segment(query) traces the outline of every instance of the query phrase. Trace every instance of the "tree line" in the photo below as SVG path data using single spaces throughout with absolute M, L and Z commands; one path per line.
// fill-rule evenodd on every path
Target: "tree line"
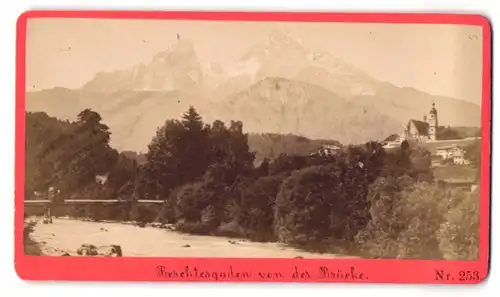
M 144 222 L 159 221 L 175 225 L 179 231 L 197 234 L 241 237 L 259 241 L 276 241 L 306 249 L 318 251 L 329 251 L 342 246 L 375 257 L 396 256 L 438 258 L 476 257 L 476 253 L 462 253 L 464 241 L 456 241 L 458 229 L 450 222 L 457 218 L 456 209 L 467 209 L 470 219 L 455 222 L 469 227 L 459 229 L 468 240 L 467 247 L 474 246 L 478 231 L 475 227 L 477 213 L 470 210 L 478 198 L 462 190 L 444 188 L 433 182 L 430 152 L 403 142 L 400 147 L 385 151 L 381 143 L 373 141 L 360 145 L 345 146 L 334 155 L 293 155 L 281 154 L 272 159 L 265 158 L 258 166 L 254 165 L 255 153 L 251 151 L 242 121 L 231 121 L 228 126 L 220 120 L 206 125 L 193 106 L 179 119 L 167 120 L 157 131 L 150 143 L 143 164 L 111 148 L 109 128 L 103 123 L 99 114 L 88 109 L 81 112 L 75 122 L 60 121 L 41 113 L 27 113 L 26 140 L 26 200 L 33 193 L 43 193 L 49 185 L 59 188 L 63 197 L 107 199 L 123 199 L 131 202 L 112 209 L 92 207 L 75 210 L 72 216 L 88 216 L 98 219 L 132 220 Z M 156 208 L 140 207 L 133 202 L 139 199 L 159 199 L 165 202 Z M 98 174 L 108 177 L 103 184 L 96 181 Z M 412 239 L 416 235 L 426 236 L 421 241 Z
M 437 139 L 442 140 L 446 140 L 461 139 L 473 137 L 480 137 L 481 135 L 481 131 L 479 128 L 473 127 L 461 127 L 439 126 L 437 130 Z

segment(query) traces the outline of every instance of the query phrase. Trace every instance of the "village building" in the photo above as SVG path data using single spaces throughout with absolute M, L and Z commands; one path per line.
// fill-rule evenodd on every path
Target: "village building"
M 341 147 L 340 146 L 327 144 L 328 145 L 324 145 L 319 149 L 319 153 L 322 155 L 328 155 L 326 156 L 336 155 L 341 149 Z
M 466 150 L 456 143 L 452 143 L 448 140 L 441 140 L 437 134 L 438 126 L 438 112 L 434 102 L 428 114 L 424 115 L 423 120 L 410 119 L 407 124 L 404 125 L 404 132 L 399 135 L 395 134 L 382 143 L 385 149 L 390 149 L 399 147 L 403 141 L 426 147 L 432 154 L 431 166 L 439 166 L 444 165 L 444 163 L 460 165 L 466 165 L 470 163 L 466 158 Z
M 392 149 L 399 148 L 401 144 L 404 139 L 400 138 L 390 141 L 387 141 L 383 143 L 383 148 L 386 149 Z
M 411 143 L 416 143 L 423 144 L 429 141 L 434 141 L 438 140 L 437 134 L 438 122 L 438 113 L 434 102 L 430 111 L 430 112 L 423 117 L 423 121 L 418 120 L 414 119 L 410 119 L 403 127 L 403 133 L 399 135 L 393 139 L 388 140 L 383 143 L 383 147 L 386 149 L 390 149 L 399 147 L 403 141 L 407 141 Z
M 338 154 L 341 150 L 341 147 L 337 145 L 329 144 L 324 144 L 326 145 L 322 145 L 317 151 L 318 152 L 311 153 L 310 155 L 329 156 L 333 156 Z
M 440 140 L 437 134 L 438 122 L 438 113 L 434 102 L 429 112 L 424 116 L 422 121 L 410 119 L 404 127 L 404 133 L 391 135 L 382 142 L 383 148 L 389 151 L 399 148 L 405 140 L 412 146 L 414 145 L 426 148 L 431 154 L 431 167 L 443 166 L 447 164 L 464 165 L 470 164 L 466 157 L 466 150 L 463 146 L 458 144 L 458 142 L 464 145 L 471 140 L 466 139 L 446 140 Z M 317 152 L 311 153 L 311 155 L 329 156 L 333 156 L 337 154 L 341 151 L 341 147 L 336 145 L 324 145 L 319 148 Z
M 459 165 L 468 165 L 470 162 L 466 159 L 465 154 L 466 153 L 465 149 L 458 145 L 454 144 L 449 146 L 444 146 L 436 148 L 436 155 L 441 157 L 443 161 L 444 160 L 449 160 L 453 162 L 454 164 Z

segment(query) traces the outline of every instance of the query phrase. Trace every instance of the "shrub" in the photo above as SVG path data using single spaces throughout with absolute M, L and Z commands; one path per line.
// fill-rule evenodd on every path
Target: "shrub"
M 201 215 L 201 224 L 205 226 L 211 230 L 216 230 L 214 229 L 218 227 L 219 221 L 217 217 L 217 213 L 216 208 L 212 205 L 208 205 L 202 210 Z
M 202 190 L 202 183 L 193 183 L 181 187 L 175 194 L 175 212 L 176 220 L 181 220 L 195 222 L 201 220 L 201 211 L 204 207 L 201 197 L 203 195 Z
M 463 200 L 459 202 L 457 206 L 452 208 L 446 213 L 444 222 L 442 223 L 438 232 L 439 247 L 443 255 L 443 258 L 447 260 L 477 260 L 479 248 L 479 226 L 480 212 L 479 208 L 480 202 L 479 190 L 465 196 Z
M 172 204 L 171 201 L 167 200 L 162 206 L 158 213 L 158 215 L 156 221 L 163 223 L 167 223 L 170 224 L 175 223 L 175 204 Z
M 411 176 L 417 180 L 422 181 L 431 182 L 433 179 L 433 173 L 431 169 L 432 157 L 430 152 L 424 148 L 420 147 L 416 147 L 411 149 L 410 155 L 411 169 Z
M 371 257 L 380 258 L 442 259 L 443 257 L 440 247 L 438 233 L 447 219 L 446 215 L 450 209 L 457 207 L 468 193 L 460 189 L 442 188 L 435 184 L 429 184 L 425 182 L 421 182 L 411 185 L 407 178 L 381 179 L 374 184 L 371 190 L 370 197 L 372 204 L 370 211 L 372 218 L 367 227 L 356 236 L 357 242 L 365 253 Z
M 117 206 L 112 212 L 110 215 L 112 220 L 128 221 L 131 220 L 130 211 L 132 206 L 132 202 L 129 201 L 125 203 L 117 205 Z
M 307 156 L 297 156 L 291 155 L 281 154 L 271 162 L 268 166 L 268 170 L 271 175 L 280 174 L 280 173 L 289 172 L 303 168 L 307 166 Z
M 218 227 L 217 231 L 217 235 L 231 237 L 241 238 L 245 238 L 246 236 L 246 231 L 239 225 L 236 222 L 232 221 L 228 223 L 223 223 Z
M 412 185 L 413 181 L 409 176 L 404 176 L 399 178 L 391 177 L 382 177 L 376 180 L 370 187 L 367 199 L 371 205 L 369 211 L 371 219 L 363 230 L 356 235 L 355 240 L 361 250 L 371 257 L 380 258 L 397 256 L 397 238 L 405 226 L 398 219 L 394 210 L 401 199 L 403 189 Z
M 176 194 L 176 198 L 172 199 L 176 205 L 176 215 L 177 219 L 183 219 L 187 221 L 201 221 L 204 210 L 210 206 L 213 220 L 212 225 L 217 225 L 223 220 L 224 209 L 228 186 L 234 183 L 240 176 L 236 169 L 238 164 L 227 162 L 212 164 L 204 174 L 201 180 L 197 182 L 183 186 Z
M 415 186 L 413 190 L 403 192 L 402 198 L 396 206 L 395 212 L 398 219 L 406 222 L 406 227 L 400 234 L 398 238 L 400 248 L 397 257 L 419 259 L 442 259 L 442 255 L 439 249 L 439 242 L 436 236 L 441 224 L 445 219 L 445 215 L 449 208 L 453 207 L 457 200 L 461 200 L 465 193 L 462 189 L 444 189 L 434 184 L 420 183 Z
M 280 242 L 303 246 L 319 244 L 330 235 L 331 215 L 332 207 L 342 204 L 337 202 L 343 200 L 340 188 L 340 181 L 338 176 L 332 168 L 327 166 L 314 166 L 293 172 L 290 177 L 285 180 L 276 198 L 275 221 L 275 232 Z
M 246 235 L 251 239 L 261 241 L 273 240 L 275 238 L 273 229 L 274 217 L 274 208 L 276 197 L 283 179 L 282 176 L 267 176 L 256 179 L 249 183 L 241 183 L 240 195 L 237 207 L 240 209 L 233 211 L 232 221 L 245 230 Z
M 159 206 L 151 205 L 141 205 L 139 204 L 135 206 L 137 211 L 133 219 L 134 221 L 144 223 L 149 223 L 154 222 L 157 217 L 158 212 L 157 207 Z
M 98 222 L 106 219 L 106 206 L 94 204 L 92 204 L 87 207 L 88 214 L 87 212 L 89 218 L 94 221 Z
M 81 205 L 71 205 L 73 206 L 68 206 L 69 208 L 68 212 L 68 216 L 74 218 L 86 218 L 90 217 L 89 209 L 87 206 Z
M 337 203 L 331 212 L 336 216 L 331 227 L 332 231 L 335 238 L 345 240 L 351 241 L 360 230 L 365 227 L 369 220 L 369 210 L 370 204 L 367 197 L 369 191 L 369 187 L 382 172 L 384 162 L 386 155 L 380 144 L 373 142 L 368 142 L 363 146 L 353 147 L 349 147 L 347 151 L 346 162 L 340 163 L 341 169 L 341 191 L 345 200 L 336 200 Z M 339 167 L 331 167 L 338 171 Z M 338 220 L 339 217 L 343 219 Z

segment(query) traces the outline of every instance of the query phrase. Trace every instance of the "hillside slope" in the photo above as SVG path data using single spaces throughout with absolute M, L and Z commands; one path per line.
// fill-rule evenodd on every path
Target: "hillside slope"
M 318 139 L 335 139 L 345 143 L 358 143 L 373 139 L 382 139 L 389 134 L 401 131 L 401 123 L 394 120 L 389 116 L 370 110 L 365 109 L 354 102 L 344 99 L 321 87 L 307 83 L 279 78 L 268 78 L 261 81 L 244 91 L 229 97 L 224 104 L 214 111 L 221 120 L 228 120 L 227 116 L 232 116 L 242 121 L 248 131 L 263 133 L 267 132 L 276 133 L 289 133 Z
M 333 140 L 311 139 L 304 137 L 291 134 L 261 133 L 263 134 L 255 133 L 250 133 L 248 136 L 248 141 L 250 150 L 256 153 L 255 163 L 258 164 L 266 157 L 270 159 L 277 158 L 280 154 L 295 155 L 308 155 L 317 152 L 320 147 L 325 144 L 338 145 L 341 143 Z

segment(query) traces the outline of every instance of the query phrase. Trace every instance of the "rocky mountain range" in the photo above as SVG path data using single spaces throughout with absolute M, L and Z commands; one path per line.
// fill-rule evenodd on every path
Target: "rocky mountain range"
M 441 96 L 435 96 L 409 87 L 399 87 L 387 82 L 379 81 L 363 71 L 323 51 L 311 48 L 289 34 L 275 31 L 263 42 L 254 46 L 234 65 L 224 68 L 211 62 L 199 61 L 195 43 L 181 39 L 170 48 L 155 55 L 149 64 L 138 64 L 129 68 L 98 74 L 79 89 L 56 88 L 27 93 L 27 111 L 45 111 L 50 115 L 65 119 L 74 119 L 79 111 L 90 108 L 100 113 L 112 132 L 112 145 L 119 150 L 145 151 L 157 128 L 170 118 L 179 118 L 190 105 L 194 106 L 207 122 L 217 120 L 242 120 L 245 132 L 268 133 L 291 133 L 311 138 L 334 139 L 346 143 L 357 143 L 369 140 L 381 140 L 393 133 L 400 133 L 404 124 L 411 118 L 421 119 L 435 101 L 441 125 L 460 126 L 480 126 L 481 106 L 465 101 Z

